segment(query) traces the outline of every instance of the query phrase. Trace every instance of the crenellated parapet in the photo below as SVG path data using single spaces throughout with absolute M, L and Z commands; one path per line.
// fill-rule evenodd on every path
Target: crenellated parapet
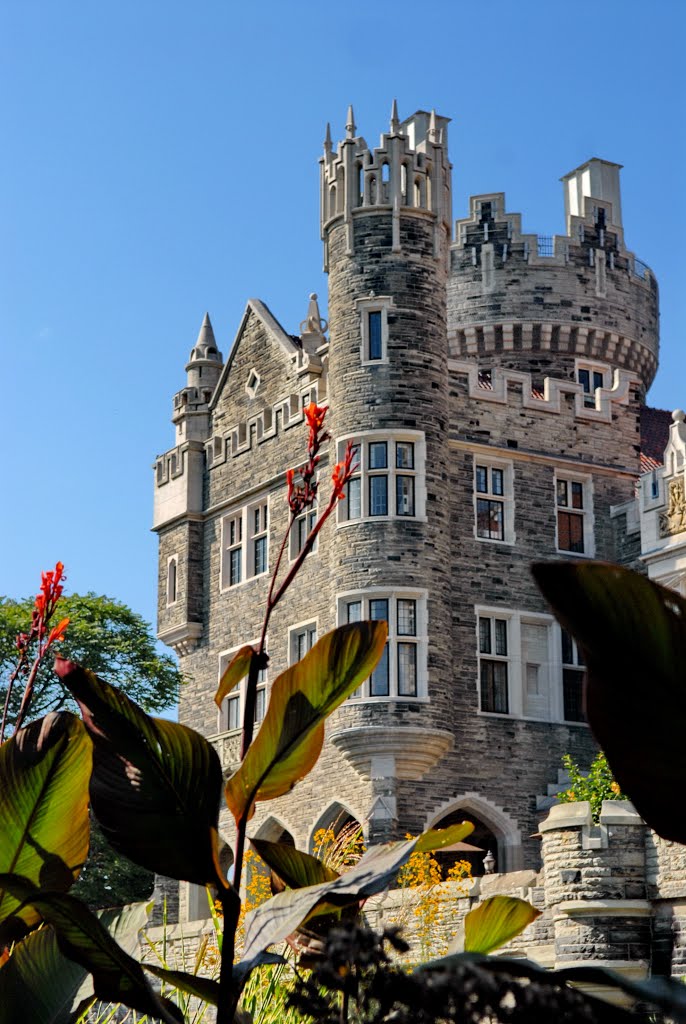
M 346 252 L 352 253 L 355 246 L 353 225 L 356 218 L 373 213 L 392 215 L 392 252 L 401 252 L 400 218 L 405 216 L 428 217 L 435 222 L 434 255 L 438 258 L 442 252 L 442 233 L 449 232 L 452 220 L 450 170 L 447 152 L 447 127 L 449 119 L 420 110 L 400 123 L 394 101 L 389 130 L 381 135 L 379 146 L 373 149 L 357 134 L 352 107 L 348 111 L 345 137 L 334 151 L 328 126 L 321 166 L 320 216 L 322 237 L 325 243 L 325 270 L 329 265 L 328 233 L 338 222 L 346 226 Z
M 544 236 L 522 232 L 521 215 L 507 211 L 503 192 L 471 197 L 469 216 L 456 222 L 455 240 L 451 248 L 451 272 L 448 284 L 448 333 L 453 355 L 472 357 L 492 356 L 516 368 L 523 368 L 537 358 L 566 374 L 570 368 L 568 353 L 600 358 L 638 373 L 647 389 L 656 373 L 658 352 L 658 291 L 653 272 L 625 247 L 619 192 L 619 165 L 594 159 L 564 177 L 567 235 Z
M 565 396 L 573 396 L 573 418 L 592 422 L 611 423 L 614 406 L 630 404 L 631 399 L 631 388 L 639 383 L 637 375 L 624 370 L 614 370 L 611 387 L 596 389 L 590 402 L 581 384 L 575 381 L 551 377 L 545 377 L 541 388 L 536 387 L 532 374 L 496 366 L 490 371 L 480 370 L 478 365 L 469 361 L 451 359 L 449 363 L 450 374 L 458 378 L 466 378 L 466 391 L 471 400 L 506 405 L 511 401 L 511 394 L 514 389 L 517 393 L 517 404 L 526 409 L 555 415 L 568 414 L 570 409 Z

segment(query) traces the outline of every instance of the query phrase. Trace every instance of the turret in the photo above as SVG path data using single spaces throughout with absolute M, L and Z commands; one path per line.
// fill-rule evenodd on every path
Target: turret
M 186 386 L 174 396 L 174 409 L 172 420 L 176 427 L 176 440 L 177 444 L 189 439 L 203 441 L 209 437 L 209 403 L 220 376 L 223 363 L 221 353 L 217 347 L 208 312 L 206 313 L 195 344 L 190 353 L 189 360 L 186 365 L 187 381 Z
M 339 617 L 389 617 L 390 633 L 387 663 L 338 714 L 331 726 L 331 738 L 363 779 L 372 779 L 373 793 L 369 830 L 372 839 L 395 835 L 404 814 L 398 780 L 417 779 L 430 770 L 453 742 L 443 727 L 449 715 L 450 668 L 442 639 L 450 630 L 450 578 L 448 470 L 448 357 L 446 327 L 446 283 L 450 229 L 450 166 L 447 153 L 447 119 L 422 110 L 401 122 L 394 102 L 388 132 L 382 135 L 378 148 L 372 150 L 357 132 L 352 107 L 348 112 L 345 137 L 334 151 L 328 130 L 321 164 L 322 232 L 329 279 L 328 420 L 336 460 L 341 458 L 348 440 L 358 446 L 359 470 L 338 510 L 338 524 L 331 550 Z
M 656 373 L 658 353 L 658 288 L 651 270 L 625 247 L 619 179 L 620 165 L 594 158 L 563 177 L 567 234 L 551 237 L 522 232 L 521 215 L 507 211 L 503 192 L 471 197 L 469 217 L 457 221 L 455 242 L 452 247 L 448 298 L 451 357 L 475 359 L 484 371 L 495 365 L 532 372 L 539 387 L 545 374 L 577 380 L 587 387 L 591 398 L 597 387 L 611 388 L 615 369 L 637 373 L 646 391 Z

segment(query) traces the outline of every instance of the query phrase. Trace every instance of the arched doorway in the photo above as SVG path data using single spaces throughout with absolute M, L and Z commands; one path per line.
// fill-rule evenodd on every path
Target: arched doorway
M 484 874 L 483 862 L 488 851 L 492 852 L 495 862 L 493 871 L 499 873 L 517 870 L 522 866 L 521 833 L 515 820 L 501 808 L 476 792 L 468 792 L 460 795 L 437 807 L 427 819 L 425 828 L 443 827 L 463 821 L 471 821 L 475 827 L 474 832 L 465 839 L 466 844 L 479 847 L 479 851 L 452 851 L 457 854 L 463 852 L 472 865 L 475 876 Z
M 364 850 L 364 835 L 362 823 L 348 808 L 336 801 L 319 817 L 312 830 L 310 842 L 310 852 L 337 870 L 341 871 L 354 865 L 360 858 Z

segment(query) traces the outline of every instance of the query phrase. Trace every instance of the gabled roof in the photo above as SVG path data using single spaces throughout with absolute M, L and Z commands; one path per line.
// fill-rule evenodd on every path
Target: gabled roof
M 664 460 L 664 452 L 669 439 L 670 428 L 672 421 L 672 415 L 670 411 L 643 406 L 640 411 L 640 459 L 641 473 L 648 472 L 662 465 Z
M 227 360 L 224 366 L 210 403 L 210 408 L 214 409 L 227 380 L 245 328 L 251 313 L 255 315 L 262 323 L 266 331 L 273 341 L 280 345 L 288 358 L 294 358 L 301 346 L 282 327 L 265 304 L 260 299 L 252 298 L 248 301 Z

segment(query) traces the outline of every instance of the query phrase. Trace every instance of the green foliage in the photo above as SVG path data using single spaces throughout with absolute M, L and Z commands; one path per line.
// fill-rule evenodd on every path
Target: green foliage
M 78 702 L 94 748 L 90 793 L 93 810 L 114 849 L 154 872 L 201 885 L 223 883 L 217 860 L 217 832 L 222 780 L 221 766 L 215 750 L 200 734 L 178 723 L 152 718 L 125 695 L 83 668 L 58 657 L 55 670 Z
M 591 763 L 588 770 L 585 774 L 568 753 L 562 757 L 563 764 L 570 778 L 570 788 L 557 794 L 558 802 L 567 803 L 585 801 L 590 803 L 593 822 L 599 823 L 603 800 L 627 800 L 628 798 L 621 790 L 613 775 L 605 754 L 600 750 Z
M 60 597 L 60 615 L 71 620 L 59 649 L 63 656 L 88 667 L 122 689 L 147 712 L 159 712 L 174 704 L 182 678 L 171 655 L 158 654 L 151 627 L 126 605 L 109 597 L 89 593 L 85 595 L 74 595 Z M 7 678 L 16 661 L 16 636 L 27 628 L 33 609 L 33 598 L 15 600 L 0 597 L 0 702 L 4 702 Z M 52 671 L 51 664 L 47 661 L 40 666 L 32 701 L 32 716 L 36 717 L 65 707 L 77 710 L 68 692 Z M 22 693 L 16 690 L 10 704 L 9 722 L 14 722 Z
M 478 906 L 469 912 L 465 918 L 465 929 L 464 952 L 477 953 L 487 954 L 502 946 L 518 935 L 542 913 L 526 901 L 515 897 L 498 895 L 486 899 Z
M 581 563 L 544 563 L 533 567 L 535 578 L 562 624 L 571 632 L 583 650 L 587 666 L 586 709 L 588 721 L 623 792 L 627 794 L 644 820 L 664 838 L 686 844 L 686 816 L 674 812 L 681 805 L 686 774 L 686 688 L 683 683 L 683 667 L 686 662 L 686 601 L 674 592 L 649 581 L 646 577 L 616 566 L 587 562 Z
M 149 899 L 154 890 L 154 873 L 142 867 L 118 852 L 108 843 L 96 818 L 90 813 L 90 846 L 87 859 L 72 890 L 73 895 L 81 899 L 92 909 L 122 906 Z
M 15 872 L 45 888 L 63 891 L 69 890 L 83 863 L 88 849 L 88 783 L 91 767 L 91 746 L 81 721 L 67 711 L 52 714 L 30 725 L 0 747 L 0 872 Z M 0 884 L 0 948 L 21 929 L 20 923 L 33 927 L 41 917 L 32 906 L 25 906 Z

